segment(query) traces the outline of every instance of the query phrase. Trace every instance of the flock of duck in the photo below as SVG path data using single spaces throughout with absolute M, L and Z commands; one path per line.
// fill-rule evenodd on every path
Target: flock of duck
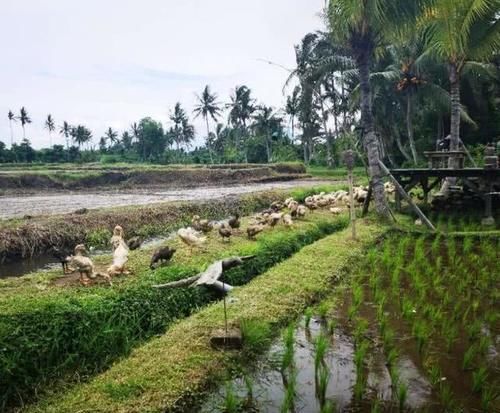
M 326 208 L 334 215 L 341 214 L 350 204 L 349 192 L 342 190 L 329 193 L 324 192 L 306 197 L 303 204 L 290 197 L 283 202 L 277 201 L 271 203 L 270 207 L 252 216 L 246 228 L 246 233 L 249 239 L 255 240 L 257 235 L 267 228 L 274 228 L 280 223 L 288 228 L 294 226 L 294 220 L 304 218 L 309 211 Z M 84 244 L 77 245 L 71 254 L 53 246 L 52 255 L 61 262 L 64 274 L 76 272 L 80 273 L 80 283 L 85 286 L 98 277 L 103 277 L 110 285 L 114 276 L 129 274 L 125 267 L 128 260 L 129 251 L 140 248 L 143 240 L 139 237 L 134 237 L 126 241 L 123 228 L 117 225 L 114 229 L 110 242 L 113 253 L 113 259 L 106 271 L 102 272 L 97 271 Z M 198 215 L 193 216 L 190 227 L 180 228 L 177 232 L 178 238 L 188 247 L 191 254 L 194 248 L 201 248 L 207 239 L 206 234 L 216 230 L 221 238 L 222 242 L 229 242 L 234 232 L 239 230 L 241 223 L 239 215 L 236 214 L 225 220 L 217 222 L 203 219 Z M 154 250 L 150 263 L 151 270 L 169 261 L 177 250 L 171 246 L 163 246 Z M 355 187 L 353 191 L 354 204 L 362 204 L 368 195 L 367 187 Z M 394 193 L 394 188 L 386 184 L 386 194 Z

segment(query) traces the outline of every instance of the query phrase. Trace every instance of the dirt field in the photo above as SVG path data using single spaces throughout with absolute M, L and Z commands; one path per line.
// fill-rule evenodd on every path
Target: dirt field
M 170 201 L 189 201 L 217 199 L 229 196 L 274 189 L 284 189 L 302 186 L 309 186 L 331 183 L 331 181 L 308 179 L 239 185 L 213 186 L 208 186 L 193 188 L 171 189 L 162 191 L 157 188 L 151 189 L 125 189 L 118 191 L 100 191 L 53 193 L 49 192 L 45 194 L 10 196 L 0 196 L 0 219 L 6 219 L 26 216 L 49 215 L 71 212 L 83 208 L 91 209 L 96 208 L 135 205 L 142 205 Z

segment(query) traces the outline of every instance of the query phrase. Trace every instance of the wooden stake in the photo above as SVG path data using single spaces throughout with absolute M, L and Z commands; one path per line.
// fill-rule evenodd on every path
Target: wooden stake
M 355 240 L 356 238 L 356 227 L 355 229 L 356 217 L 354 204 L 353 191 L 353 176 L 352 171 L 353 170 L 349 169 L 348 176 L 349 187 L 350 207 L 350 216 L 352 232 L 352 239 Z
M 437 230 L 420 209 L 413 201 L 403 188 L 390 172 L 388 168 L 384 164 L 383 162 L 379 160 L 379 165 L 383 172 L 388 175 L 391 181 L 392 181 L 400 195 L 404 198 L 416 213 L 420 217 L 422 221 L 427 227 L 433 231 Z

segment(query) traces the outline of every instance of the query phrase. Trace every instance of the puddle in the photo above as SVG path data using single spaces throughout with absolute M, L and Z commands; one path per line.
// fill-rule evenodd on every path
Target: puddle
M 41 255 L 29 259 L 0 264 L 0 279 L 11 277 L 20 277 L 27 274 L 38 271 L 63 269 L 62 268 L 61 264 L 50 255 Z M 173 232 L 165 236 L 156 236 L 145 240 L 141 246 L 141 249 L 148 248 L 154 248 L 169 240 L 176 237 L 176 233 Z M 111 249 L 106 249 L 100 248 L 90 250 L 90 257 L 95 257 L 101 255 L 107 255 L 111 254 Z
M 0 219 L 40 215 L 47 215 L 67 213 L 83 208 L 91 209 L 96 208 L 140 205 L 173 201 L 202 201 L 260 191 L 278 189 L 287 189 L 306 185 L 309 186 L 331 184 L 333 181 L 307 179 L 227 186 L 203 186 L 195 188 L 172 189 L 163 191 L 157 188 L 140 190 L 135 189 L 115 191 L 109 191 L 53 193 L 19 196 L 0 196 Z

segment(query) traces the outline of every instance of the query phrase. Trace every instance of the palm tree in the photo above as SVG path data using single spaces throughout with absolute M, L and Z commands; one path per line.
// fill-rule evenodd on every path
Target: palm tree
M 110 126 L 107 131 L 105 133 L 105 140 L 109 141 L 109 145 L 111 146 L 116 143 L 118 142 L 118 132 L 114 131 Z
M 267 160 L 268 163 L 272 162 L 272 140 L 273 132 L 275 132 L 281 124 L 282 120 L 281 118 L 277 117 L 272 107 L 268 107 L 263 105 L 258 107 L 256 113 L 253 117 L 254 123 L 250 126 L 258 133 L 263 135 L 265 139 L 266 146 Z
M 287 99 L 285 107 L 285 113 L 290 116 L 291 129 L 292 135 L 292 142 L 295 137 L 295 119 L 299 113 L 300 107 L 300 87 L 296 86 L 293 91 L 291 95 L 287 96 Z
M 65 137 L 66 145 L 67 148 L 69 148 L 69 139 L 71 132 L 71 127 L 67 121 L 64 121 L 62 126 L 60 128 L 59 133 L 63 136 Z
M 217 119 L 221 116 L 221 112 L 222 110 L 221 106 L 217 101 L 217 96 L 215 93 L 211 93 L 208 85 L 207 84 L 201 95 L 202 96 L 196 95 L 198 102 L 193 111 L 195 114 L 195 118 L 201 115 L 205 119 L 207 131 L 207 144 L 210 156 L 211 163 L 213 163 L 213 159 L 212 150 L 209 141 L 208 137 L 210 136 L 209 124 L 208 117 L 212 118 L 213 121 L 217 123 Z
M 255 111 L 254 100 L 251 96 L 251 91 L 246 85 L 236 86 L 236 87 L 232 95 L 230 96 L 231 102 L 225 106 L 230 107 L 229 118 L 229 122 L 238 132 L 237 134 L 236 147 L 238 151 L 240 148 L 241 132 L 242 136 L 247 134 L 247 122 L 251 117 L 253 112 Z M 246 148 L 244 151 L 245 162 L 248 162 Z
M 328 12 L 330 26 L 333 30 L 332 34 L 337 42 L 348 47 L 354 58 L 359 74 L 361 98 L 361 121 L 364 145 L 368 158 L 369 171 L 376 209 L 379 214 L 384 217 L 389 217 L 389 211 L 382 180 L 383 174 L 379 164 L 381 159 L 378 139 L 375 133 L 374 119 L 372 111 L 372 103 L 370 79 L 370 67 L 373 60 L 376 47 L 396 21 L 401 22 L 414 12 L 418 2 L 403 2 L 395 0 L 330 0 Z
M 18 116 L 18 120 L 20 120 L 22 126 L 23 132 L 23 139 L 26 139 L 25 132 L 25 125 L 31 123 L 32 121 L 28 114 L 28 113 L 24 106 L 20 109 L 20 115 Z
M 141 129 L 139 125 L 135 122 L 131 124 L 130 129 L 133 138 L 142 148 L 142 160 L 144 161 L 146 158 L 146 144 L 141 133 Z
M 10 125 L 11 142 L 11 149 L 14 141 L 13 134 L 12 122 L 15 122 L 16 120 L 14 113 L 10 110 L 8 111 L 9 127 Z
M 90 142 L 92 138 L 92 134 L 90 130 L 84 126 L 83 125 L 79 125 L 71 128 L 71 136 L 73 140 L 78 146 L 80 148 L 84 143 L 88 143 Z
M 45 127 L 48 131 L 49 135 L 49 147 L 52 147 L 52 133 L 55 129 L 55 123 L 53 118 L 51 114 L 48 114 L 47 118 L 45 122 Z
M 500 18 L 498 13 L 500 6 L 499 0 L 435 0 L 429 8 L 424 11 L 423 20 L 426 26 L 427 46 L 430 53 L 446 63 L 448 67 L 448 78 L 450 83 L 451 103 L 451 113 L 450 130 L 451 140 L 450 150 L 459 150 L 460 140 L 460 81 L 463 73 L 470 70 L 485 74 L 489 74 L 488 66 L 482 63 L 489 60 L 500 48 Z M 449 167 L 457 167 L 456 160 L 451 157 Z
M 173 126 L 170 131 L 171 136 L 177 146 L 177 150 L 180 150 L 180 145 L 182 144 L 189 145 L 195 136 L 195 131 L 193 126 L 189 122 L 188 116 L 185 111 L 181 106 L 182 105 L 178 102 L 174 106 L 174 111 L 170 114 L 169 119 L 173 122 Z

